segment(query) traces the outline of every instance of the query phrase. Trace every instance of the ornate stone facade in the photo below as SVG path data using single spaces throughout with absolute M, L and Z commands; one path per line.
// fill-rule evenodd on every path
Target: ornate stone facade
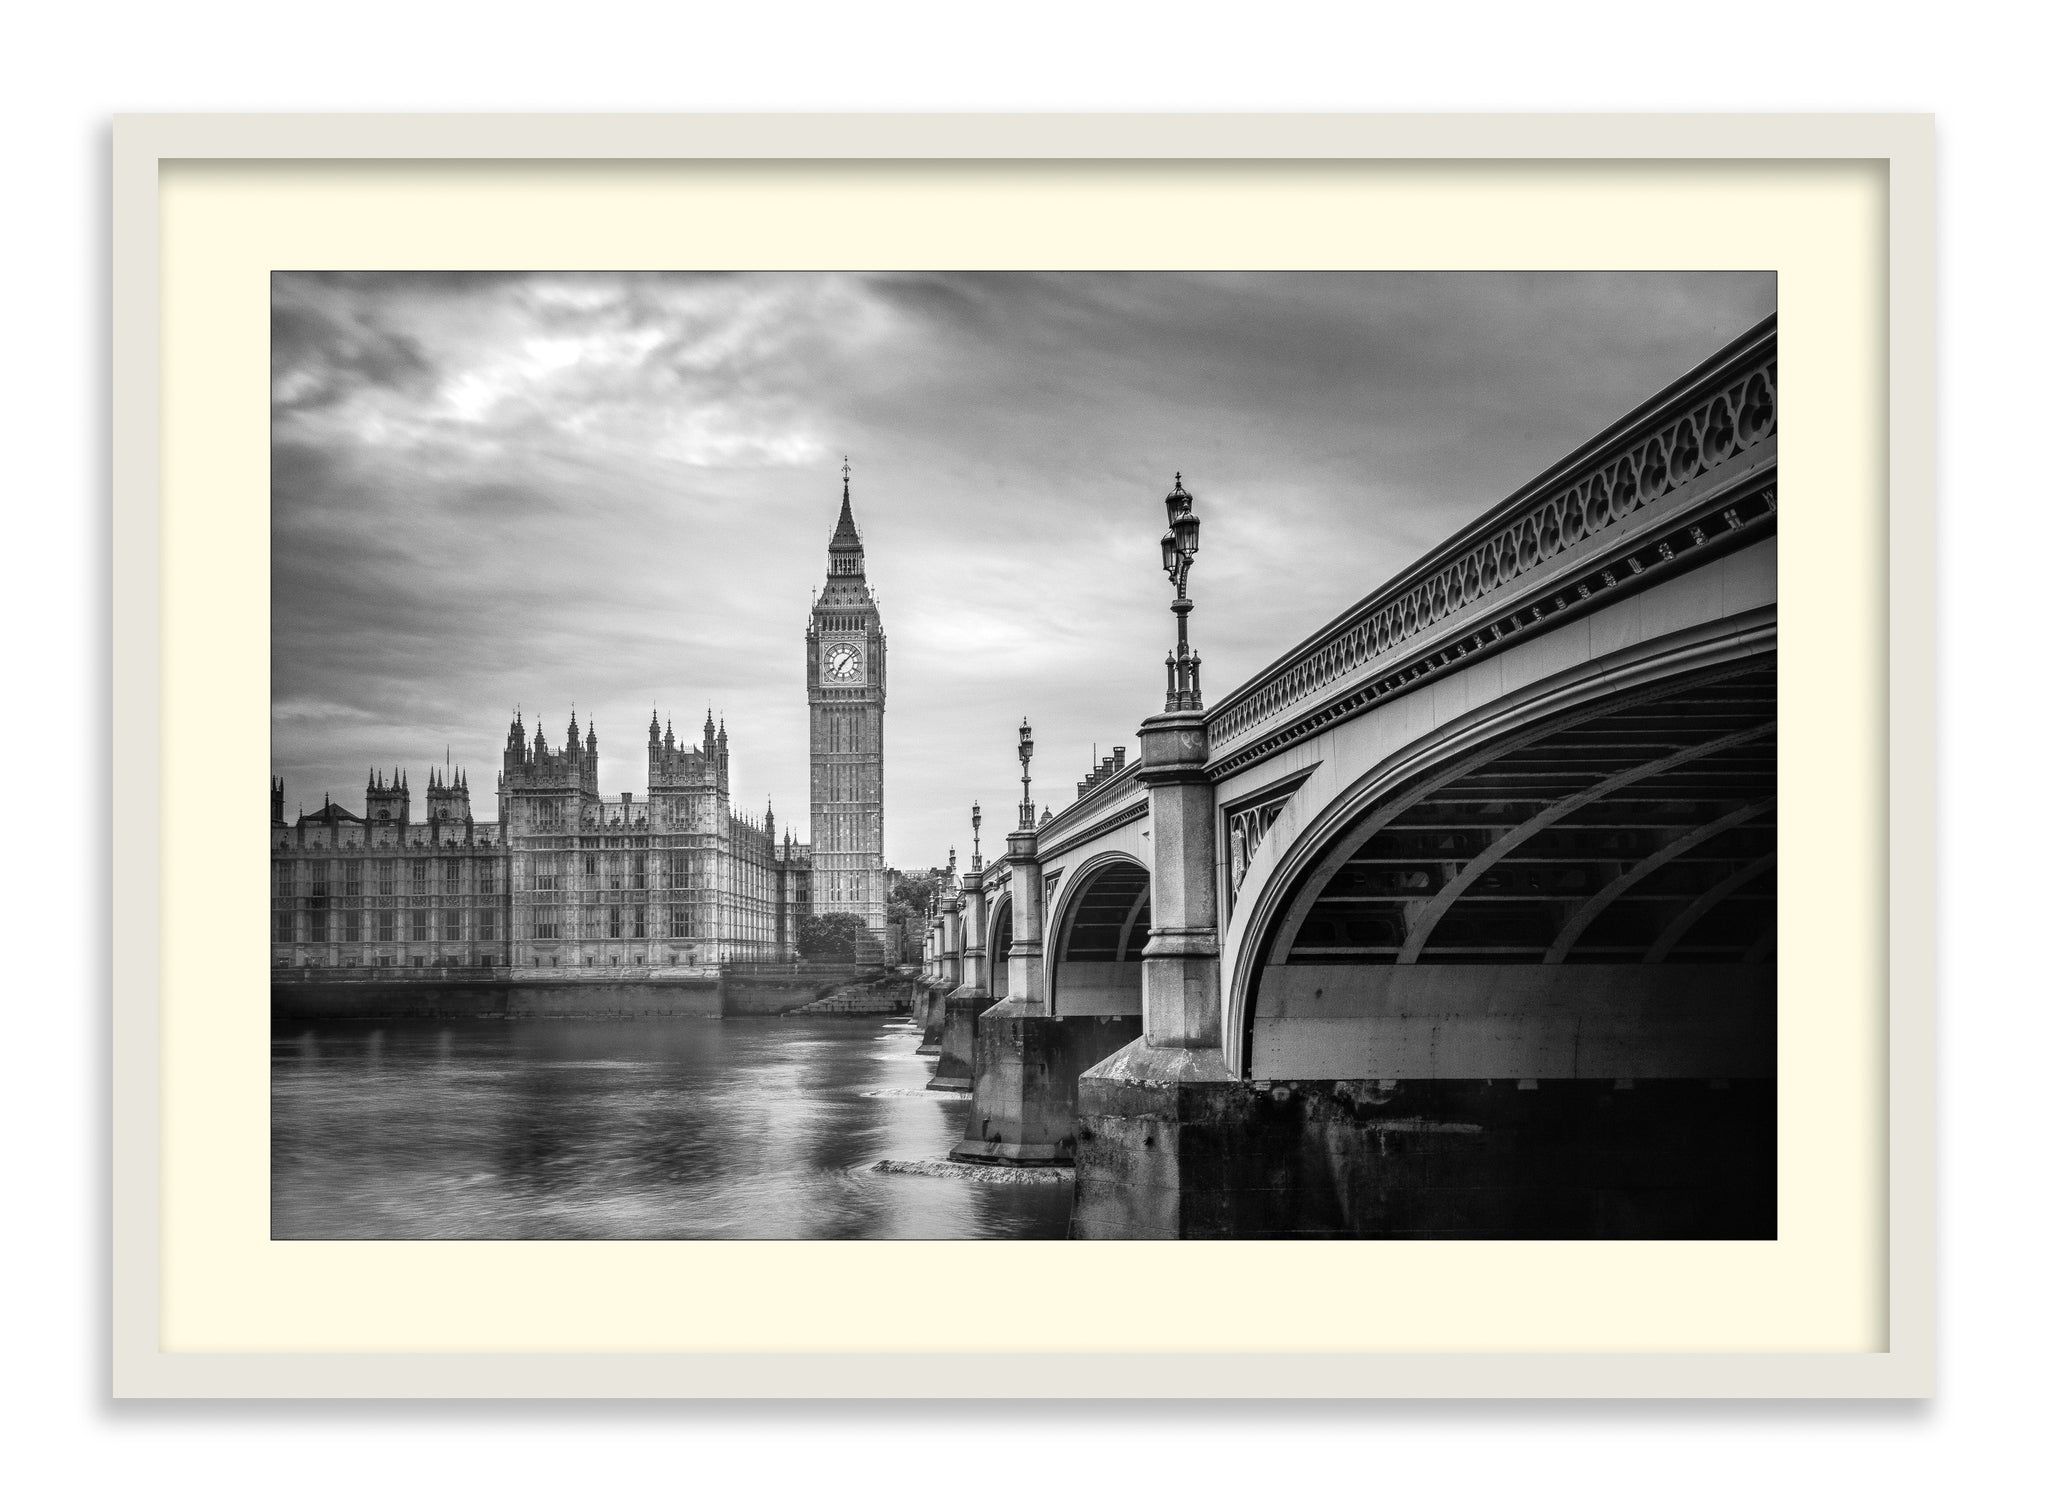
M 465 774 L 430 774 L 423 815 L 415 820 L 408 779 L 401 773 L 371 772 L 360 817 L 328 798 L 318 811 L 286 822 L 282 783 L 271 786 L 271 944 L 273 965 L 349 967 L 391 970 L 461 966 L 506 967 L 512 950 L 506 887 L 506 850 L 498 824 L 473 820 Z
M 372 772 L 361 817 L 330 801 L 288 823 L 281 784 L 272 782 L 272 959 L 275 970 L 486 971 L 517 977 L 644 975 L 793 957 L 798 922 L 810 909 L 809 847 L 775 835 L 773 809 L 758 823 L 730 806 L 728 737 L 707 713 L 701 747 L 681 746 L 658 718 L 650 721 L 646 793 L 605 800 L 597 787 L 597 736 L 571 720 L 565 745 L 550 748 L 538 724 L 530 741 L 518 715 L 507 732 L 495 822 L 473 819 L 466 773 L 431 774 L 424 814 L 415 820 L 407 776 Z

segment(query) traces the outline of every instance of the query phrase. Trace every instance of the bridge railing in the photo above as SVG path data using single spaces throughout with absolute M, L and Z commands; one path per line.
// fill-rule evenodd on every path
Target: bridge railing
M 1038 833 L 1041 856 L 1047 853 L 1048 848 L 1076 834 L 1092 820 L 1113 812 L 1124 803 L 1136 797 L 1143 791 L 1136 779 L 1143 762 L 1133 759 L 1089 785 L 1070 805 L 1039 826 Z
M 1505 602 L 1564 553 L 1602 535 L 1637 537 L 1635 516 L 1679 509 L 1769 458 L 1775 462 L 1777 378 L 1775 317 L 1771 317 L 1519 490 L 1216 703 L 1207 720 L 1212 754 L 1240 743 L 1280 715 L 1318 700 L 1369 667 L 1394 664 L 1432 640 L 1440 623 L 1497 594 Z M 1631 557 L 1621 578 L 1653 574 L 1688 546 L 1708 544 L 1708 534 L 1744 530 L 1775 510 L 1774 491 L 1756 509 L 1727 511 L 1668 542 L 1647 541 L 1644 561 Z M 1610 571 L 1555 599 L 1559 611 L 1618 583 Z M 1527 629 L 1551 610 L 1538 603 L 1531 610 Z M 1499 625 L 1477 638 L 1484 644 L 1505 637 Z

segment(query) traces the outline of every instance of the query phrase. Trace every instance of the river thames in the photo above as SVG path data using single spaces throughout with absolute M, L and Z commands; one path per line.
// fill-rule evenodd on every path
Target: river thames
M 272 1045 L 272 1237 L 278 1239 L 854 1239 L 1065 1238 L 1071 1201 L 1071 1182 L 1003 1183 L 873 1170 L 877 1161 L 940 1161 L 965 1129 L 967 1096 L 924 1091 L 934 1061 L 917 1055 L 918 1030 L 900 1019 L 704 1018 L 335 1021 L 275 1024 Z

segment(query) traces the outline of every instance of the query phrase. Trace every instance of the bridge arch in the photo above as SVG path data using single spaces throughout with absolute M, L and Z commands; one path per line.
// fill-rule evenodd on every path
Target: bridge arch
M 1151 876 L 1144 864 L 1126 851 L 1104 850 L 1091 855 L 1060 881 L 1047 931 L 1046 971 L 1048 1008 L 1055 1017 L 1132 1017 L 1142 1015 L 1142 952 L 1150 933 Z
M 1282 814 L 1248 869 L 1226 938 L 1226 1053 L 1236 1074 L 1257 1078 L 1353 1079 L 1477 1075 L 1755 1074 L 1773 998 L 1767 984 L 1775 901 L 1775 639 L 1770 627 L 1737 622 L 1590 662 L 1450 721 L 1343 785 L 1327 770 L 1295 796 L 1323 800 Z M 1671 1004 L 1672 1043 L 1620 1027 L 1648 995 Z M 1635 1070 L 1606 1061 L 1633 1054 Z

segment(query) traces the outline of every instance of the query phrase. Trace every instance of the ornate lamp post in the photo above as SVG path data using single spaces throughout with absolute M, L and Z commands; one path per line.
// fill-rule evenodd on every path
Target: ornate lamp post
M 1029 796 L 1029 767 L 1035 745 L 1027 715 L 1019 729 L 1019 743 L 1017 748 L 1023 775 L 1023 797 L 1020 807 L 1019 829 L 1029 830 L 1034 827 L 1035 818 L 1034 809 Z
M 1163 568 L 1174 586 L 1176 596 L 1170 608 L 1177 618 L 1177 650 L 1166 658 L 1167 680 L 1166 712 L 1201 709 L 1199 680 L 1200 657 L 1188 647 L 1187 619 L 1193 605 L 1187 594 L 1188 575 L 1199 546 L 1199 518 L 1194 514 L 1192 496 L 1182 487 L 1181 476 L 1177 471 L 1174 490 L 1165 498 L 1168 526 L 1160 541 Z
M 980 806 L 977 800 L 972 806 L 971 819 L 973 834 L 973 848 L 971 864 L 971 870 L 978 873 L 983 869 L 979 838 L 982 818 Z

